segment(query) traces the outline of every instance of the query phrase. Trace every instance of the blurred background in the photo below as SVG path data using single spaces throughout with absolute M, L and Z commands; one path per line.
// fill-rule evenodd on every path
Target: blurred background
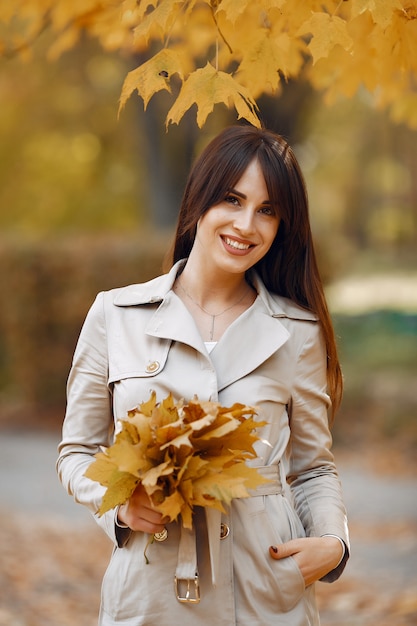
M 92 625 L 96 622 L 101 578 L 111 547 L 59 487 L 53 468 L 65 406 L 65 384 L 79 330 L 89 306 L 98 291 L 148 279 L 160 273 L 162 260 L 168 248 L 188 167 L 203 145 L 226 124 L 235 123 L 235 115 L 219 105 L 201 131 L 196 127 L 194 110 L 166 133 L 163 123 L 170 95 L 157 94 L 145 113 L 140 98 L 132 97 L 118 119 L 118 101 L 124 77 L 136 61 L 105 53 L 88 40 L 52 64 L 42 60 L 42 38 L 35 60 L 0 60 L 0 282 L 2 297 L 0 309 L 0 439 L 1 501 L 0 626 Z M 321 267 L 338 336 L 346 386 L 345 399 L 332 433 L 352 523 L 352 558 L 344 577 L 333 586 L 321 585 L 319 591 L 324 626 L 417 624 L 417 494 L 416 490 L 417 412 L 417 131 L 393 124 L 385 113 L 371 108 L 365 92 L 328 109 L 306 83 L 287 84 L 281 98 L 262 97 L 259 103 L 263 122 L 289 139 L 301 163 L 309 189 L 312 222 Z

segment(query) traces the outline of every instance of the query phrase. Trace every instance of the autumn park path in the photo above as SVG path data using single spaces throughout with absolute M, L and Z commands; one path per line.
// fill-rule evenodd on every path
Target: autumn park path
M 22 435 L 3 431 L 0 435 L 0 520 L 3 529 L 0 544 L 0 626 L 91 626 L 95 625 L 101 578 L 110 550 L 107 540 L 96 527 L 88 512 L 73 503 L 58 482 L 54 469 L 58 436 L 50 433 Z M 323 626 L 410 626 L 417 623 L 417 482 L 412 475 L 396 476 L 371 472 L 366 458 L 342 451 L 338 463 L 350 519 L 352 538 L 352 555 L 343 578 L 332 585 L 319 584 L 318 590 Z

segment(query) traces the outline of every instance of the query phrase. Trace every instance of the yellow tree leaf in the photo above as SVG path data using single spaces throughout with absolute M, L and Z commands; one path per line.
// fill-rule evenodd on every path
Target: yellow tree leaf
M 252 417 L 248 417 L 241 420 L 233 420 L 233 429 L 231 429 L 227 432 L 223 433 L 222 438 L 222 445 L 226 445 L 232 448 L 232 447 L 239 448 L 243 450 L 251 450 L 251 444 L 257 440 L 257 436 L 251 432 L 267 424 L 264 422 L 255 421 Z M 198 440 L 197 438 L 192 441 L 198 446 Z M 212 442 L 217 445 L 215 438 Z M 205 447 L 208 444 L 204 443 Z
M 243 476 L 239 477 L 229 475 L 225 470 L 215 474 L 211 473 L 207 474 L 193 482 L 193 504 L 202 506 L 213 505 L 221 503 L 229 504 L 233 498 L 243 498 L 249 495 L 245 485 L 245 480 Z
M 233 417 L 237 417 L 242 420 L 245 420 L 248 415 L 256 415 L 256 408 L 247 406 L 240 403 L 236 403 L 229 407 L 219 407 L 218 411 L 219 415 L 230 415 Z M 202 404 L 203 408 L 205 405 L 203 402 Z
M 222 438 L 222 443 L 228 439 L 228 437 L 232 436 L 239 425 L 239 420 L 229 419 L 214 428 L 205 430 L 204 434 L 196 434 L 192 439 L 192 443 L 198 446 L 202 444 L 205 445 L 212 440 L 213 445 L 218 445 L 216 439 Z
M 190 508 L 185 506 L 185 502 L 180 492 L 176 490 L 174 493 L 164 499 L 161 503 L 157 505 L 158 511 L 164 516 L 169 517 L 170 521 L 174 521 L 178 516 L 186 508 Z M 190 522 L 192 527 L 192 518 L 191 515 L 193 510 L 189 509 L 190 515 Z
M 395 81 L 400 88 L 398 95 L 399 97 L 407 85 L 403 81 L 408 72 L 410 81 L 408 86 L 411 87 L 411 91 L 415 91 L 415 77 L 417 70 L 417 56 L 415 52 L 417 32 L 417 5 L 416 7 L 416 16 L 413 17 L 404 12 L 396 12 L 393 17 L 389 25 L 383 32 L 381 28 L 375 28 L 370 44 L 377 50 L 380 58 L 380 64 L 379 81 L 382 87 L 385 85 L 389 86 Z
M 163 90 L 171 91 L 169 83 L 169 79 L 173 74 L 177 74 L 182 78 L 182 70 L 179 54 L 173 50 L 164 48 L 149 60 L 127 74 L 123 85 L 120 100 L 119 114 L 124 107 L 127 100 L 135 89 L 142 98 L 144 102 L 144 108 L 146 109 L 150 99 L 157 92 Z
M 388 26 L 392 19 L 394 11 L 398 11 L 403 12 L 403 7 L 400 0 L 374 0 L 373 5 L 371 9 L 372 14 L 375 21 L 383 30 Z
M 330 104 L 334 102 L 342 95 L 351 98 L 360 87 L 364 86 L 372 93 L 378 85 L 378 76 L 380 65 L 377 50 L 370 44 L 376 28 L 380 35 L 380 30 L 375 24 L 370 13 L 366 10 L 349 23 L 349 32 L 353 41 L 352 49 L 348 52 L 340 46 L 336 47 L 328 57 L 319 59 L 317 63 L 309 70 L 309 80 L 315 88 L 323 92 L 325 101 Z M 366 57 L 367 62 L 363 63 Z
M 332 16 L 326 13 L 318 12 L 313 14 L 311 18 L 302 24 L 298 32 L 299 35 L 311 33 L 312 38 L 308 46 L 313 59 L 313 63 L 316 63 L 320 58 L 329 56 L 336 45 L 340 45 L 344 49 L 349 50 L 352 45 L 352 40 L 347 30 L 347 22 L 343 19 L 337 16 Z
M 245 489 L 255 490 L 258 486 L 272 482 L 271 479 L 268 479 L 261 475 L 256 468 L 248 466 L 245 462 L 228 465 L 228 467 L 223 469 L 223 473 L 231 478 L 241 481 L 241 478 L 244 482 Z
M 400 0 L 352 0 L 352 15 L 353 17 L 366 11 L 370 11 L 375 22 L 383 29 L 385 29 L 391 21 L 395 10 L 403 12 L 403 7 Z
M 251 4 L 254 0 L 221 0 L 218 4 L 217 9 L 217 13 L 221 12 L 225 12 L 225 16 L 233 25 L 241 14 L 245 12 L 247 6 Z
M 256 112 L 258 108 L 249 91 L 233 79 L 231 75 L 217 70 L 209 63 L 204 67 L 193 72 L 184 83 L 176 100 L 167 115 L 166 125 L 173 123 L 178 124 L 184 114 L 193 104 L 197 104 L 197 123 L 200 128 L 204 125 L 207 117 L 212 111 L 215 104 L 221 102 L 229 106 L 234 105 L 237 111 L 239 119 L 243 118 L 259 128 L 260 122 Z
M 255 34 L 255 37 L 248 44 L 247 49 L 244 51 L 243 58 L 238 68 L 237 75 L 240 81 L 250 86 L 254 93 L 258 94 L 268 90 L 275 91 L 280 81 L 279 69 L 281 69 L 281 57 L 278 50 L 279 40 L 269 36 L 267 29 Z
M 150 417 L 157 404 L 156 394 L 155 391 L 152 391 L 149 400 L 140 404 L 140 407 L 128 412 L 128 416 L 132 417 L 140 411 L 144 416 Z
M 118 439 L 114 445 L 107 449 L 106 453 L 109 458 L 120 471 L 129 473 L 135 476 L 139 477 L 142 472 L 147 470 L 150 466 L 150 461 L 143 457 L 143 447 L 139 444 L 133 445 L 128 441 Z
M 139 482 L 137 478 L 128 473 L 118 471 L 120 470 L 115 469 L 111 477 L 110 483 L 104 495 L 98 511 L 99 516 L 100 516 L 119 505 L 123 504 L 130 498 Z
M 145 488 L 152 487 L 156 486 L 159 478 L 172 474 L 174 470 L 171 463 L 167 461 L 149 469 L 144 473 L 141 482 Z
M 185 4 L 183 0 L 161 0 L 157 5 L 150 3 L 155 7 L 152 11 L 148 13 L 141 23 L 134 29 L 134 35 L 135 41 L 139 41 L 143 39 L 147 46 L 150 36 L 154 38 L 160 37 L 162 40 L 171 27 L 176 17 L 178 11 L 181 6 Z
M 171 446 L 179 448 L 183 446 L 187 447 L 192 449 L 192 444 L 190 441 L 191 429 L 188 429 L 184 432 L 182 432 L 173 438 L 168 440 L 166 443 L 160 446 L 160 450 L 164 450 Z
M 85 476 L 91 480 L 95 481 L 99 483 L 103 486 L 108 486 L 111 482 L 111 478 L 112 474 L 115 469 L 115 466 L 112 460 L 104 453 L 99 453 L 95 456 L 95 460 L 90 464 L 85 473 Z

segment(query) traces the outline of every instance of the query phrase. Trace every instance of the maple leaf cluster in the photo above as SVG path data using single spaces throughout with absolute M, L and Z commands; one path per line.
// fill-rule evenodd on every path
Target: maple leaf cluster
M 156 402 L 156 394 L 152 393 L 149 400 L 129 412 L 126 419 L 120 420 L 121 430 L 117 433 L 114 444 L 96 455 L 84 475 L 106 487 L 98 513 L 100 516 L 109 510 L 126 502 L 139 484 L 143 486 L 156 509 L 172 521 L 181 516 L 184 527 L 192 528 L 192 514 L 194 506 L 213 507 L 225 513 L 224 504 L 228 505 L 233 498 L 244 498 L 250 495 L 248 491 L 268 481 L 254 468 L 247 465 L 246 460 L 256 457 L 253 445 L 258 438 L 253 431 L 266 423 L 254 420 L 255 409 L 237 403 L 228 409 L 215 402 L 199 402 L 197 398 L 185 404 L 181 401 L 175 402 L 171 394 L 160 403 Z
M 10 47 L 27 53 L 37 34 L 47 28 L 55 34 L 49 55 L 53 58 L 74 46 L 84 31 L 99 41 L 104 49 L 133 53 L 143 61 L 127 75 L 119 101 L 121 109 L 135 89 L 143 99 L 145 108 L 153 95 L 162 90 L 178 92 L 174 104 L 168 112 L 165 124 L 178 123 L 188 109 L 197 104 L 197 122 L 201 128 L 216 104 L 221 103 L 236 109 L 239 118 L 244 118 L 256 126 L 260 125 L 256 100 L 262 93 L 280 94 L 283 81 L 304 78 L 322 93 L 325 101 L 331 103 L 341 96 L 350 98 L 363 87 L 371 94 L 375 105 L 389 108 L 394 119 L 417 127 L 417 0 L 73 0 L 15 0 L 0 7 L 0 23 L 8 24 L 7 37 L 0 36 L 0 54 L 7 56 Z M 20 27 L 11 35 L 16 19 Z

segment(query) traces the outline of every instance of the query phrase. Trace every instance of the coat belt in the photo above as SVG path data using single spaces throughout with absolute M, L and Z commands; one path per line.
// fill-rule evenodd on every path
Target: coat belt
M 197 551 L 195 528 L 189 529 L 182 527 L 179 545 L 178 560 L 175 576 L 175 581 L 177 600 L 184 602 L 199 602 Z M 211 568 L 213 586 L 217 584 L 220 562 L 220 534 L 221 512 L 212 508 L 205 508 Z M 250 497 L 281 494 L 283 490 L 280 475 L 280 467 L 278 462 L 272 465 L 257 467 L 257 469 L 262 476 L 269 480 L 254 490 L 250 490 Z

